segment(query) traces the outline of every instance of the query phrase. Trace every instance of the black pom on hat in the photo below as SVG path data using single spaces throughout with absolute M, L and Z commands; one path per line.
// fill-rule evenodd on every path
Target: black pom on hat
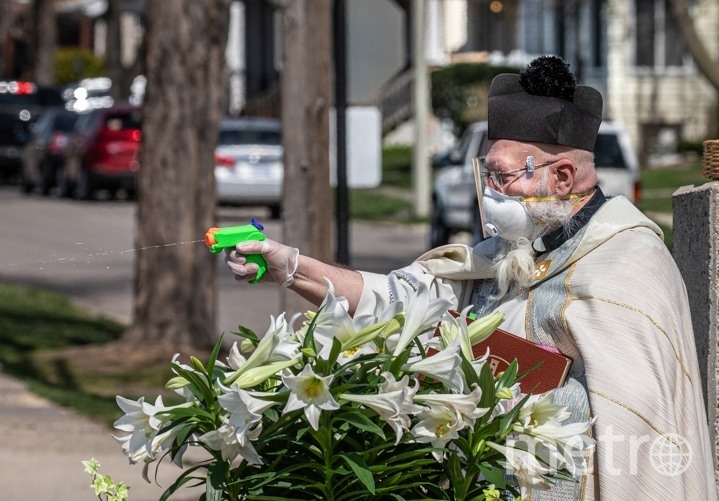
M 569 69 L 569 65 L 557 56 L 542 56 L 532 61 L 521 74 L 501 74 L 495 77 L 490 86 L 488 104 L 488 133 L 490 139 L 507 139 L 526 142 L 535 142 L 567 146 L 592 151 L 602 117 L 602 96 L 595 88 L 576 84 L 576 79 Z

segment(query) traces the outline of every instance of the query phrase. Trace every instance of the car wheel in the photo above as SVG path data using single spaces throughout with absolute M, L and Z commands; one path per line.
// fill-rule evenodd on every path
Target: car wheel
M 44 160 L 40 165 L 40 170 L 41 182 L 40 186 L 42 195 L 47 196 L 55 184 L 55 173 L 54 168 L 51 162 Z
M 20 174 L 20 187 L 23 194 L 29 194 L 33 191 L 34 187 L 34 183 L 30 180 L 28 176 L 22 168 Z
M 430 227 L 430 243 L 431 247 L 437 247 L 449 243 L 450 236 L 451 232 L 449 228 L 447 228 L 442 215 L 441 209 L 436 202 L 434 202 L 432 208 Z
M 64 168 L 60 168 L 57 175 L 58 177 L 58 192 L 60 197 L 65 198 L 72 198 L 74 195 L 74 182 L 68 178 Z
M 78 177 L 77 184 L 75 190 L 75 198 L 82 200 L 91 200 L 93 196 L 94 186 L 93 188 L 91 177 L 89 172 L 85 169 L 81 169 Z

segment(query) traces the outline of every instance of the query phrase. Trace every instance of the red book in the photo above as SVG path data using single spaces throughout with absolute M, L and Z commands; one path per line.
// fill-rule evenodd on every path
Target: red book
M 525 393 L 542 393 L 564 385 L 571 363 L 571 359 L 559 353 L 552 348 L 545 347 L 500 329 L 496 329 L 487 339 L 473 346 L 473 351 L 475 358 L 483 357 L 489 347 L 489 356 L 487 361 L 495 376 L 506 369 L 512 361 L 516 359 L 518 364 L 518 373 L 528 372 L 520 381 L 521 391 Z M 451 311 L 452 316 L 458 317 L 459 313 Z M 468 318 L 467 322 L 471 324 L 472 320 Z

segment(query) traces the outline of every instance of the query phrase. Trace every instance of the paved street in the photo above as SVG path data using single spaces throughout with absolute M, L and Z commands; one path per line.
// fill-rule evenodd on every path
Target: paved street
M 49 198 L 20 196 L 16 187 L 1 186 L 0 191 L 0 233 L 3 237 L 0 247 L 0 281 L 27 284 L 57 291 L 67 295 L 80 305 L 124 321 L 129 320 L 132 306 L 133 259 L 136 251 L 133 242 L 135 203 L 123 201 L 108 201 L 85 203 Z M 163 489 L 145 483 L 141 477 L 141 467 L 128 465 L 107 428 L 51 404 L 29 393 L 24 385 L 0 372 L 0 436 L 4 436 L 0 454 L 0 501 L 66 501 L 98 499 L 89 487 L 91 477 L 83 472 L 80 461 L 95 456 L 102 464 L 101 471 L 131 485 L 130 501 L 156 501 Z M 393 225 L 353 223 L 350 229 L 351 266 L 372 271 L 383 272 L 406 264 L 425 250 L 428 232 L 424 226 L 402 227 Z M 237 284 L 218 256 L 219 316 L 218 331 L 231 331 L 240 323 L 261 333 L 267 328 L 270 316 L 279 314 L 279 289 L 274 286 Z M 264 221 L 268 237 L 279 239 L 282 233 L 279 221 L 265 221 L 270 215 L 237 208 L 222 208 L 219 212 L 220 225 L 246 224 L 252 216 Z M 166 487 L 179 470 L 166 462 L 160 470 L 159 483 Z M 199 498 L 197 492 L 171 498 L 180 501 Z M 204 245 L 201 241 L 191 242 L 168 242 L 167 245 Z

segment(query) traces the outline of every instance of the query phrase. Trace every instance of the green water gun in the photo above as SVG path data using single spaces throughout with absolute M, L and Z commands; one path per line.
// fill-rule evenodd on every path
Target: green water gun
M 226 248 L 234 248 L 238 243 L 249 241 L 262 241 L 266 239 L 265 234 L 261 231 L 264 229 L 263 225 L 253 218 L 251 224 L 239 226 L 220 228 L 209 228 L 205 235 L 205 242 L 212 253 L 219 253 Z M 259 254 L 246 255 L 247 262 L 257 264 L 259 268 L 256 277 L 248 282 L 254 284 L 262 278 L 267 269 L 267 265 L 265 259 Z

